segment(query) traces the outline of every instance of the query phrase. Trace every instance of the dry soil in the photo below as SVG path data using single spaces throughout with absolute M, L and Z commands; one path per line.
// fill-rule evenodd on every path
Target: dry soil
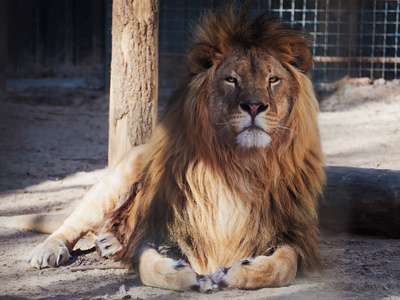
M 107 260 L 100 258 L 95 252 L 81 255 L 75 255 L 68 265 L 54 269 L 33 270 L 25 260 L 33 247 L 47 239 L 45 234 L 9 229 L 0 230 L 0 298 L 15 299 L 244 299 L 400 299 L 400 240 L 374 236 L 358 236 L 347 233 L 335 234 L 323 232 L 320 241 L 324 270 L 321 274 L 299 278 L 290 286 L 282 288 L 268 288 L 252 291 L 237 290 L 223 291 L 210 295 L 191 293 L 180 293 L 142 286 L 137 275 L 121 269 L 96 269 L 76 271 L 76 267 L 91 267 L 109 264 Z M 0 164 L 0 216 L 45 212 L 70 212 L 93 183 L 106 173 L 108 120 L 107 97 L 94 93 L 88 93 L 82 90 L 60 96 L 64 100 L 8 94 L 2 94 L 0 116 Z M 336 165 L 400 170 L 400 86 L 398 82 L 377 82 L 373 85 L 361 86 L 345 85 L 321 102 L 322 111 L 319 118 L 322 140 L 327 165 Z M 85 237 L 75 248 L 88 249 L 93 246 L 91 238 Z

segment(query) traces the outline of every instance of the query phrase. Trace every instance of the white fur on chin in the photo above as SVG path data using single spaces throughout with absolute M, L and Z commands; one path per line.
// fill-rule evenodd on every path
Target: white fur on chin
M 271 140 L 270 136 L 265 132 L 260 130 L 256 130 L 252 129 L 254 130 L 246 130 L 241 133 L 237 136 L 237 143 L 243 147 L 251 148 L 249 147 L 257 147 L 264 148 L 268 146 L 270 144 Z

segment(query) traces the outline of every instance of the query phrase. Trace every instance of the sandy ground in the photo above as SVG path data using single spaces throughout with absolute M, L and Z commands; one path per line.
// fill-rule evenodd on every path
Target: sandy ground
M 119 269 L 75 271 L 77 267 L 90 267 L 108 264 L 107 260 L 100 258 L 95 252 L 82 255 L 75 255 L 67 266 L 54 269 L 34 270 L 27 264 L 26 259 L 33 247 L 45 240 L 46 235 L 9 229 L 0 230 L 0 298 L 15 299 L 231 299 L 400 299 L 400 241 L 382 237 L 358 236 L 345 233 L 335 234 L 323 232 L 320 241 L 324 270 L 321 274 L 296 279 L 292 286 L 281 288 L 270 288 L 253 291 L 233 290 L 207 295 L 192 293 L 179 293 L 142 286 L 136 274 Z M 78 94 L 64 95 L 60 105 L 55 105 L 56 100 L 38 97 L 23 97 L 9 94 L 2 96 L 0 115 L 0 149 L 1 153 L 0 178 L 0 216 L 42 212 L 67 212 L 71 210 L 92 184 L 105 174 L 107 161 L 107 98 L 99 94 L 79 91 L 79 95 L 86 103 L 76 99 Z M 344 87 L 323 102 L 319 121 L 327 164 L 400 170 L 400 85 L 396 82 L 384 84 L 370 86 Z M 93 241 L 87 237 L 78 243 L 76 249 L 90 249 Z

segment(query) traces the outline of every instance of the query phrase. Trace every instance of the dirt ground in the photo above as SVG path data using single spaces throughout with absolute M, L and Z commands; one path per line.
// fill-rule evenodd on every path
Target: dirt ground
M 400 299 L 400 240 L 369 236 L 357 236 L 346 233 L 336 234 L 322 232 L 320 243 L 324 269 L 322 273 L 296 279 L 292 286 L 281 288 L 269 288 L 252 291 L 237 290 L 223 291 L 210 295 L 191 293 L 180 293 L 142 286 L 137 275 L 122 269 L 94 269 L 76 271 L 77 267 L 90 267 L 108 264 L 107 260 L 100 258 L 95 252 L 74 256 L 68 265 L 54 269 L 33 270 L 25 261 L 33 247 L 46 239 L 46 235 L 37 233 L 10 229 L 0 229 L 0 298 L 9 299 L 238 299 Z M 105 174 L 107 162 L 107 138 L 108 128 L 107 97 L 97 92 L 79 90 L 72 93 L 65 93 L 57 98 L 6 94 L 1 95 L 0 124 L 0 216 L 45 212 L 70 212 L 91 185 Z M 400 170 L 400 84 L 396 82 L 379 82 L 366 86 L 343 86 L 335 93 L 325 98 L 321 105 L 323 111 L 319 118 L 324 151 L 327 165 L 336 165 Z M 76 249 L 90 249 L 93 241 L 87 237 L 78 243 Z

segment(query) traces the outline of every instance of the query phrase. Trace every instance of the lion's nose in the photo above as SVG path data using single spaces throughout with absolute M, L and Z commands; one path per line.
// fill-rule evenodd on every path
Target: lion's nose
M 268 104 L 265 105 L 261 103 L 254 103 L 247 102 L 240 104 L 241 109 L 250 114 L 253 118 L 257 116 L 260 113 L 268 109 Z

